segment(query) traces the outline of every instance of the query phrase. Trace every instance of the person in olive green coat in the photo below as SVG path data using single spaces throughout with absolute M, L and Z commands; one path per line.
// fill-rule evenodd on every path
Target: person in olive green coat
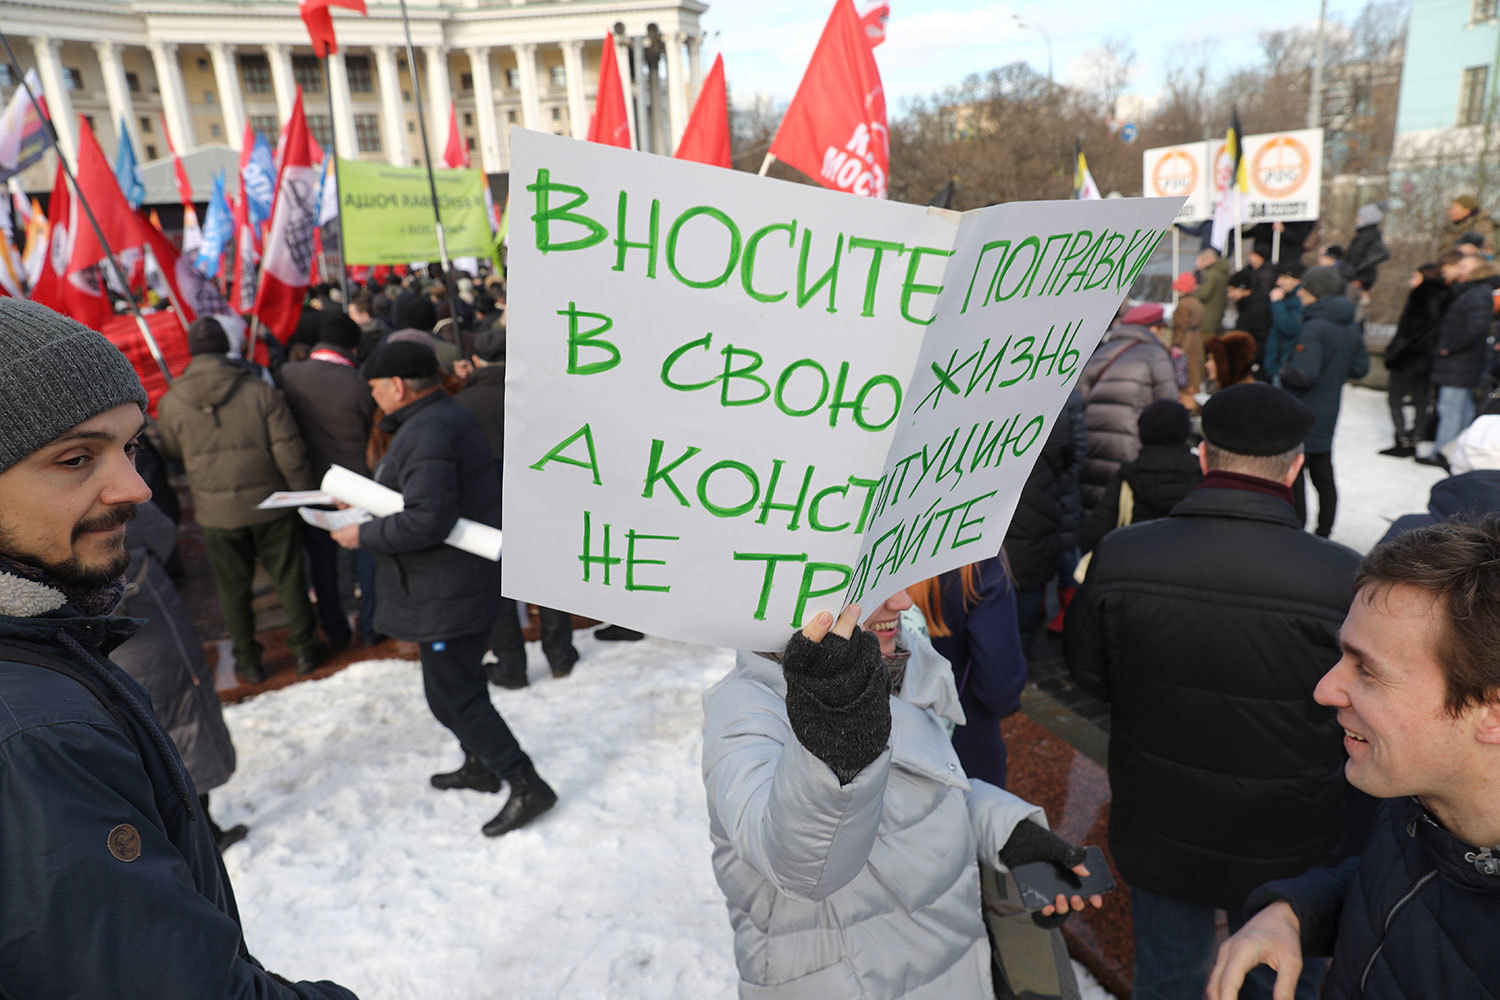
M 1230 271 L 1229 262 L 1221 256 L 1219 251 L 1210 246 L 1205 246 L 1196 257 L 1196 265 L 1200 273 L 1199 281 L 1192 295 L 1204 305 L 1204 316 L 1201 329 L 1205 336 L 1220 333 L 1227 300 L 1227 288 Z

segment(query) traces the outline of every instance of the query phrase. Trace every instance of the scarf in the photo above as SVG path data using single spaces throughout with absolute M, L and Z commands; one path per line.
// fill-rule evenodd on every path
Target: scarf
M 317 348 L 309 353 L 309 359 L 338 365 L 352 369 L 357 368 L 353 361 L 338 351 L 327 348 Z
M 88 590 L 68 587 L 57 581 L 43 568 L 19 562 L 0 554 L 0 570 L 58 591 L 63 594 L 68 604 L 87 617 L 101 617 L 111 615 L 123 599 L 126 586 L 124 575 L 99 588 Z
M 1292 489 L 1279 482 L 1255 476 L 1219 470 L 1210 470 L 1197 488 L 1201 489 L 1216 488 L 1232 489 L 1269 495 L 1285 501 L 1288 505 L 1295 506 Z

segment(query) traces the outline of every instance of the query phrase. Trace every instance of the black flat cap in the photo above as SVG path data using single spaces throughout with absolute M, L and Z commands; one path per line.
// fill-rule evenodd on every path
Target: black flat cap
M 1232 453 L 1250 456 L 1265 456 L 1283 454 L 1302 444 L 1315 421 L 1315 414 L 1311 409 L 1285 391 L 1265 383 L 1247 383 L 1227 387 L 1214 394 L 1202 408 L 1202 428 L 1205 438 L 1216 447 Z
M 432 349 L 424 344 L 407 341 L 388 341 L 376 350 L 364 364 L 361 373 L 365 379 L 398 377 L 403 378 L 420 378 L 433 377 L 438 374 L 438 360 Z

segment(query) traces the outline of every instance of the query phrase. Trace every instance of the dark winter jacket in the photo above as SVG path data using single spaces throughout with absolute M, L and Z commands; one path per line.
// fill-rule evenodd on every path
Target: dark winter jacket
M 1431 384 L 1475 389 L 1479 384 L 1487 362 L 1486 341 L 1490 334 L 1493 321 L 1493 291 L 1500 283 L 1500 275 L 1496 275 L 1492 266 L 1480 265 L 1488 272 L 1452 286 L 1452 294 L 1439 328 L 1430 376 Z
M 0 893 L 0 993 L 9 998 L 57 997 L 156 1000 L 169 997 L 202 1000 L 346 1000 L 354 995 L 330 982 L 280 985 L 251 958 L 245 945 L 231 887 L 181 759 L 150 712 L 145 691 L 104 656 L 140 625 L 128 619 L 83 617 L 66 605 L 60 591 L 5 574 L 0 581 Z
M 1200 273 L 1193 295 L 1204 305 L 1204 317 L 1201 329 L 1205 336 L 1220 333 L 1223 317 L 1227 303 L 1227 282 L 1230 275 L 1230 262 L 1222 257 Z
M 1020 709 L 1019 699 L 1027 678 L 1027 666 L 1021 646 L 1014 595 L 1002 558 L 993 557 L 976 564 L 980 600 L 972 607 L 965 607 L 959 570 L 949 571 L 940 578 L 940 609 L 950 636 L 931 636 L 932 647 L 951 664 L 966 722 L 954 730 L 952 743 L 966 774 L 1003 788 L 1006 783 L 1006 752 L 1000 729 L 1000 720 Z
M 1265 344 L 1272 323 L 1271 302 L 1264 272 L 1269 272 L 1269 266 L 1258 270 L 1247 266 L 1235 274 L 1235 278 L 1243 278 L 1250 282 L 1250 294 L 1237 302 L 1236 328 L 1252 334 L 1258 343 Z
M 265 524 L 290 515 L 284 510 L 258 510 L 256 505 L 274 491 L 311 489 L 316 485 L 300 432 L 281 394 L 247 369 L 223 355 L 197 355 L 158 403 L 158 422 L 165 456 L 183 462 L 194 501 L 195 519 L 206 528 L 231 530 Z
M 437 641 L 488 631 L 499 609 L 500 564 L 444 544 L 459 516 L 499 528 L 500 482 L 481 429 L 468 411 L 437 390 L 387 416 L 379 426 L 392 435 L 390 447 L 374 472 L 376 481 L 403 494 L 404 508 L 400 513 L 366 522 L 359 530 L 360 545 L 376 557 L 378 602 L 375 623 L 377 630 L 408 641 Z
M 1146 444 L 1137 459 L 1122 466 L 1087 519 L 1083 536 L 1084 552 L 1092 551 L 1103 537 L 1118 526 L 1121 482 L 1129 483 L 1133 496 L 1132 525 L 1164 517 L 1201 482 L 1203 477 L 1198 459 L 1182 444 Z
M 491 453 L 498 465 L 503 462 L 504 448 L 505 406 L 505 365 L 500 363 L 487 365 L 474 371 L 463 389 L 455 398 L 458 403 L 474 415 L 489 444 Z
M 1328 1000 L 1435 1000 L 1441 998 L 1492 1000 L 1500 996 L 1500 950 L 1495 947 L 1496 914 L 1500 912 L 1500 873 L 1480 871 L 1480 859 L 1495 849 L 1466 844 L 1441 827 L 1414 797 L 1384 801 L 1361 857 L 1351 857 L 1336 868 L 1308 871 L 1304 876 L 1273 882 L 1255 891 L 1245 907 L 1251 914 L 1278 900 L 1286 901 L 1298 915 L 1304 955 L 1333 956 L 1321 995 Z
M 1432 486 L 1427 513 L 1405 515 L 1396 519 L 1381 540 L 1381 544 L 1414 530 L 1460 517 L 1476 519 L 1492 513 L 1500 513 L 1500 470 L 1475 470 L 1440 480 Z
M 1304 308 L 1301 336 L 1281 374 L 1282 386 L 1314 411 L 1316 420 L 1304 443 L 1304 450 L 1311 455 L 1331 452 L 1344 381 L 1362 377 L 1369 372 L 1370 360 L 1359 326 L 1354 322 L 1355 305 L 1342 294 L 1313 301 Z
M 361 376 L 351 353 L 326 343 L 318 343 L 310 359 L 283 365 L 280 376 L 287 403 L 306 443 L 308 458 L 314 478 L 320 481 L 331 465 L 338 465 L 364 476 L 368 476 L 365 453 L 376 409 L 368 381 Z M 319 355 L 325 351 L 349 364 L 320 359 Z
M 1303 313 L 1303 305 L 1294 290 L 1285 294 L 1281 300 L 1271 302 L 1270 307 L 1272 320 L 1271 327 L 1263 352 L 1263 372 L 1279 375 L 1300 339 Z
M 1074 464 L 1071 420 L 1065 407 L 1049 434 L 1023 488 L 1003 542 L 1003 549 L 1010 566 L 1015 586 L 1021 590 L 1041 587 L 1054 578 L 1060 569 L 1064 510 L 1063 499 L 1064 483 L 1067 469 Z
M 1226 908 L 1238 906 L 1256 885 L 1344 857 L 1346 808 L 1342 731 L 1332 710 L 1313 703 L 1312 689 L 1339 657 L 1337 634 L 1351 602 L 1357 553 L 1305 532 L 1286 499 L 1246 489 L 1211 485 L 1208 479 L 1165 518 L 1113 531 L 1096 548 L 1087 579 L 1068 608 L 1064 638 L 1068 669 L 1083 691 L 1110 704 L 1110 843 L 1120 872 L 1130 884 L 1154 892 Z
M 126 527 L 126 544 L 130 557 L 125 598 L 117 614 L 145 620 L 147 624 L 113 651 L 110 658 L 148 691 L 156 715 L 181 754 L 198 791 L 204 793 L 225 783 L 236 769 L 236 755 L 216 691 L 214 669 L 208 665 L 189 609 L 164 568 L 176 545 L 176 525 L 151 502 L 137 505 L 136 516 Z
M 1389 250 L 1384 244 L 1378 224 L 1368 224 L 1358 228 L 1347 248 L 1340 269 L 1348 280 L 1358 281 L 1365 290 L 1371 289 L 1378 279 L 1378 266 L 1390 258 Z
M 1060 478 L 1059 491 L 1062 517 L 1061 524 L 1061 547 L 1064 552 L 1080 551 L 1084 518 L 1081 483 L 1082 465 L 1088 453 L 1088 438 L 1083 400 L 1076 386 L 1069 394 L 1059 421 L 1065 420 L 1072 437 L 1071 460 L 1063 467 Z
M 1394 335 L 1387 345 L 1383 358 L 1385 366 L 1389 371 L 1406 371 L 1425 375 L 1430 369 L 1437 333 L 1450 297 L 1450 289 L 1444 282 L 1425 280 L 1409 292 Z
M 1133 325 L 1116 327 L 1111 336 L 1097 348 L 1080 377 L 1079 390 L 1084 400 L 1088 453 L 1080 475 L 1084 511 L 1093 509 L 1117 468 L 1136 457 L 1140 449 L 1138 419 L 1142 410 L 1154 400 L 1177 398 L 1178 390 L 1170 353 L 1148 328 Z

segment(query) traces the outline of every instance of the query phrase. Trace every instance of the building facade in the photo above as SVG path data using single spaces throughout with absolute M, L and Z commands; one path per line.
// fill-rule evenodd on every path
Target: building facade
M 1444 165 L 1446 159 L 1468 160 L 1485 146 L 1485 123 L 1495 124 L 1500 115 L 1492 96 L 1500 63 L 1500 0 L 1416 0 L 1410 9 L 1391 167 L 1398 170 Z
M 7 0 L 0 8 L 0 25 L 25 71 L 35 67 L 69 161 L 76 154 L 78 115 L 85 116 L 105 153 L 112 156 L 122 127 L 147 163 L 168 156 L 168 136 L 180 153 L 212 147 L 239 150 L 246 123 L 272 143 L 289 116 L 299 86 L 313 138 L 342 158 L 379 161 L 404 166 L 443 158 L 452 104 L 472 164 L 494 174 L 509 169 L 509 130 L 514 126 L 582 138 L 587 134 L 606 37 L 614 45 L 630 112 L 632 141 L 637 149 L 671 154 L 679 140 L 702 80 L 700 17 L 708 5 L 689 0 L 407 0 L 417 80 L 412 81 L 399 5 L 387 0 L 367 0 L 368 17 L 333 7 L 340 51 L 325 62 L 314 55 L 295 0 Z M 26 190 L 49 190 L 53 173 L 50 156 L 19 178 Z M 8 101 L 21 82 L 8 64 L 0 67 L 0 100 Z M 425 154 L 417 111 L 418 84 L 426 122 Z

